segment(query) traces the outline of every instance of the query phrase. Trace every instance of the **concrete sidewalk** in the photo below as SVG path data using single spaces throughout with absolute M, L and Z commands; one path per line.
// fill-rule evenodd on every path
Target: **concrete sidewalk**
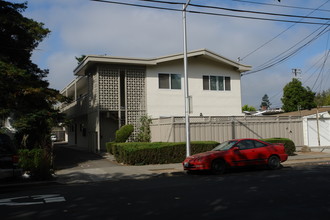
M 60 184 L 66 184 L 83 183 L 105 181 L 116 181 L 124 179 L 144 179 L 153 177 L 166 176 L 185 175 L 185 171 L 184 171 L 181 163 L 134 166 L 130 166 L 117 163 L 112 155 L 106 153 L 100 154 L 91 153 L 77 148 L 64 145 L 58 145 L 54 147 L 55 157 L 55 179 L 50 181 L 43 181 L 39 182 L 29 181 L 18 181 L 0 182 L 0 189 L 6 190 L 6 188 L 19 187 L 23 185 L 31 185 Z M 330 164 L 330 153 L 318 152 L 296 152 L 296 156 L 289 156 L 288 160 L 282 164 L 285 167 L 296 166 L 304 164 Z
M 131 179 L 141 179 L 159 176 L 165 176 L 182 175 L 185 173 L 181 163 L 148 165 L 138 166 L 129 166 L 116 163 L 114 159 L 111 155 L 105 154 L 99 160 L 89 160 L 78 164 L 77 166 L 69 168 L 61 169 L 56 172 L 57 180 L 60 183 L 81 183 L 110 180 Z M 282 164 L 284 167 L 311 163 L 330 163 L 330 153 L 316 152 L 296 152 L 296 156 L 289 156 L 288 160 Z

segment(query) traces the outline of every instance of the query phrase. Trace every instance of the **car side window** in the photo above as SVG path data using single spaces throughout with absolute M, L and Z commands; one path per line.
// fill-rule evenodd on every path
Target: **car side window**
M 254 141 L 254 144 L 256 148 L 264 147 L 267 146 L 267 145 L 258 141 Z
M 240 141 L 237 145 L 237 148 L 238 146 L 240 150 L 253 149 L 254 147 L 254 142 L 251 140 L 244 140 Z

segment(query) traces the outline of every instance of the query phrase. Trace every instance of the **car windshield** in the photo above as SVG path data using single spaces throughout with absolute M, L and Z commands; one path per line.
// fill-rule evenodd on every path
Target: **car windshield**
M 211 151 L 222 151 L 230 149 L 233 145 L 237 143 L 237 141 L 226 141 L 228 142 L 224 142 L 220 144 Z

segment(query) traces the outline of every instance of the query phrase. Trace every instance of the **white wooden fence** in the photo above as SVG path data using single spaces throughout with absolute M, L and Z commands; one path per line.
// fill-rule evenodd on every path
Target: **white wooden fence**
M 283 116 L 229 116 L 211 116 L 207 117 L 190 117 L 190 127 L 191 141 L 215 141 L 222 142 L 230 139 L 241 138 L 272 138 L 274 137 L 289 138 L 293 140 L 296 146 L 302 146 L 304 142 L 303 133 L 303 121 L 301 117 Z M 151 132 L 152 142 L 185 142 L 185 117 L 169 117 L 165 118 L 152 119 Z

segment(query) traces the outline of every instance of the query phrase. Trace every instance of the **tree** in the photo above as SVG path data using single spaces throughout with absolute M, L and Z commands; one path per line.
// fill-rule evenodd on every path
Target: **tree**
M 271 105 L 270 100 L 269 102 L 269 98 L 267 94 L 266 94 L 262 97 L 262 101 L 260 107 L 262 109 L 269 109 Z
M 323 91 L 321 92 L 316 94 L 314 102 L 319 106 L 329 106 L 330 104 L 330 89 L 329 89 L 325 91 Z
M 302 86 L 302 84 L 299 80 L 294 78 L 294 79 L 283 88 L 283 96 L 281 100 L 283 104 L 283 107 L 282 105 L 283 110 L 287 112 L 296 111 L 299 109 L 310 109 L 316 107 L 316 104 L 314 100 L 315 94 L 315 93 L 311 91 L 309 87 L 306 88 Z
M 76 61 L 77 59 L 78 64 L 79 64 L 83 61 L 86 56 L 87 55 L 82 55 L 79 57 L 75 57 Z
M 242 108 L 242 111 L 256 111 L 256 109 L 252 106 L 250 106 L 246 104 L 246 106 L 245 104 Z
M 44 28 L 44 24 L 25 17 L 21 14 L 27 7 L 27 2 L 18 4 L 0 0 L 0 102 L 0 118 L 4 118 L 11 116 L 15 121 L 14 126 L 18 131 L 16 137 L 19 142 L 23 141 L 23 146 L 31 148 L 45 146 L 49 141 L 50 130 L 53 124 L 64 119 L 63 115 L 53 108 L 53 105 L 66 99 L 56 90 L 48 88 L 49 84 L 44 78 L 48 75 L 48 70 L 43 70 L 31 61 L 31 56 L 33 51 L 46 36 L 50 33 L 50 29 Z

